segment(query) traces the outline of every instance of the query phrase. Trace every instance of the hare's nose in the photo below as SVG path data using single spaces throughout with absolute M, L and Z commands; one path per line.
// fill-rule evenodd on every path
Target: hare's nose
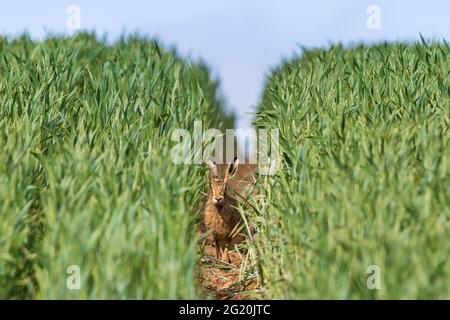
M 216 201 L 221 201 L 223 198 L 223 196 L 216 196 L 214 197 Z

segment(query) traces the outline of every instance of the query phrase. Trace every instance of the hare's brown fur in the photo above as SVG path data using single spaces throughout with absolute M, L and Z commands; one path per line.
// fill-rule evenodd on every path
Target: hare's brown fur
M 230 195 L 227 191 L 227 180 L 230 174 L 234 174 L 236 172 L 238 161 L 235 160 L 234 164 L 229 164 L 223 179 L 219 179 L 217 175 L 217 169 L 214 163 L 210 162 L 211 172 L 211 186 L 204 214 L 205 226 L 208 231 L 211 231 L 216 247 L 216 257 L 226 262 L 230 262 L 228 251 L 228 246 L 233 246 L 244 240 L 244 237 L 238 233 L 242 220 L 239 212 L 236 208 L 238 204 L 237 200 Z

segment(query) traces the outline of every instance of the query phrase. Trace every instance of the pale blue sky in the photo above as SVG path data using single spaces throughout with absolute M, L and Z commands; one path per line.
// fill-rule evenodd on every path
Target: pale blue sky
M 239 127 L 248 127 L 251 118 L 243 113 L 254 111 L 267 73 L 284 58 L 292 56 L 294 52 L 300 52 L 299 46 L 313 47 L 339 42 L 346 44 L 361 42 L 371 43 L 383 40 L 394 40 L 415 41 L 421 32 L 427 38 L 450 39 L 450 0 L 421 1 L 417 0 L 336 0 L 286 1 L 250 0 L 193 0 L 135 1 L 77 0 L 69 1 L 53 0 L 27 1 L 19 0 L 11 1 L 1 0 L 0 5 L 0 34 L 14 36 L 26 30 L 35 38 L 42 38 L 47 32 L 66 33 L 67 7 L 73 3 L 81 8 L 81 29 L 95 30 L 100 34 L 107 32 L 111 41 L 125 31 L 151 36 L 158 36 L 165 45 L 175 45 L 183 56 L 202 57 L 212 68 L 215 74 L 221 78 L 223 92 L 229 106 L 240 116 Z M 369 30 L 365 24 L 369 16 L 366 11 L 370 5 L 378 5 L 381 11 L 381 30 Z

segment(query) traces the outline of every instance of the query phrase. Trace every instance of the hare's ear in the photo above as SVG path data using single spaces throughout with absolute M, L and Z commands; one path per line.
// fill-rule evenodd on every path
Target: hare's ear
M 236 174 L 238 166 L 239 166 L 239 159 L 236 157 L 235 157 L 233 162 L 230 162 L 227 167 L 227 171 L 226 169 L 224 180 L 226 181 L 229 178 L 231 178 Z
M 218 174 L 217 167 L 215 162 L 211 160 L 209 160 L 205 163 L 210 167 L 211 178 L 214 179 L 218 178 Z

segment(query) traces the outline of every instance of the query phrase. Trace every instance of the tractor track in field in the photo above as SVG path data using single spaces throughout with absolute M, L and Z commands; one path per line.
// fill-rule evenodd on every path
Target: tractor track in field
M 256 279 L 248 276 L 250 263 L 246 252 L 237 252 L 234 250 L 230 251 L 231 264 L 219 261 L 215 257 L 215 246 L 211 234 L 200 244 L 199 253 L 201 257 L 199 264 L 198 282 L 205 291 L 206 295 L 217 300 L 233 300 L 254 299 L 258 297 L 259 284 Z M 232 191 L 241 194 L 244 188 L 250 185 L 254 180 L 256 166 L 249 164 L 241 164 L 233 180 L 230 180 L 229 187 Z M 201 232 L 206 232 L 202 222 L 200 228 Z

